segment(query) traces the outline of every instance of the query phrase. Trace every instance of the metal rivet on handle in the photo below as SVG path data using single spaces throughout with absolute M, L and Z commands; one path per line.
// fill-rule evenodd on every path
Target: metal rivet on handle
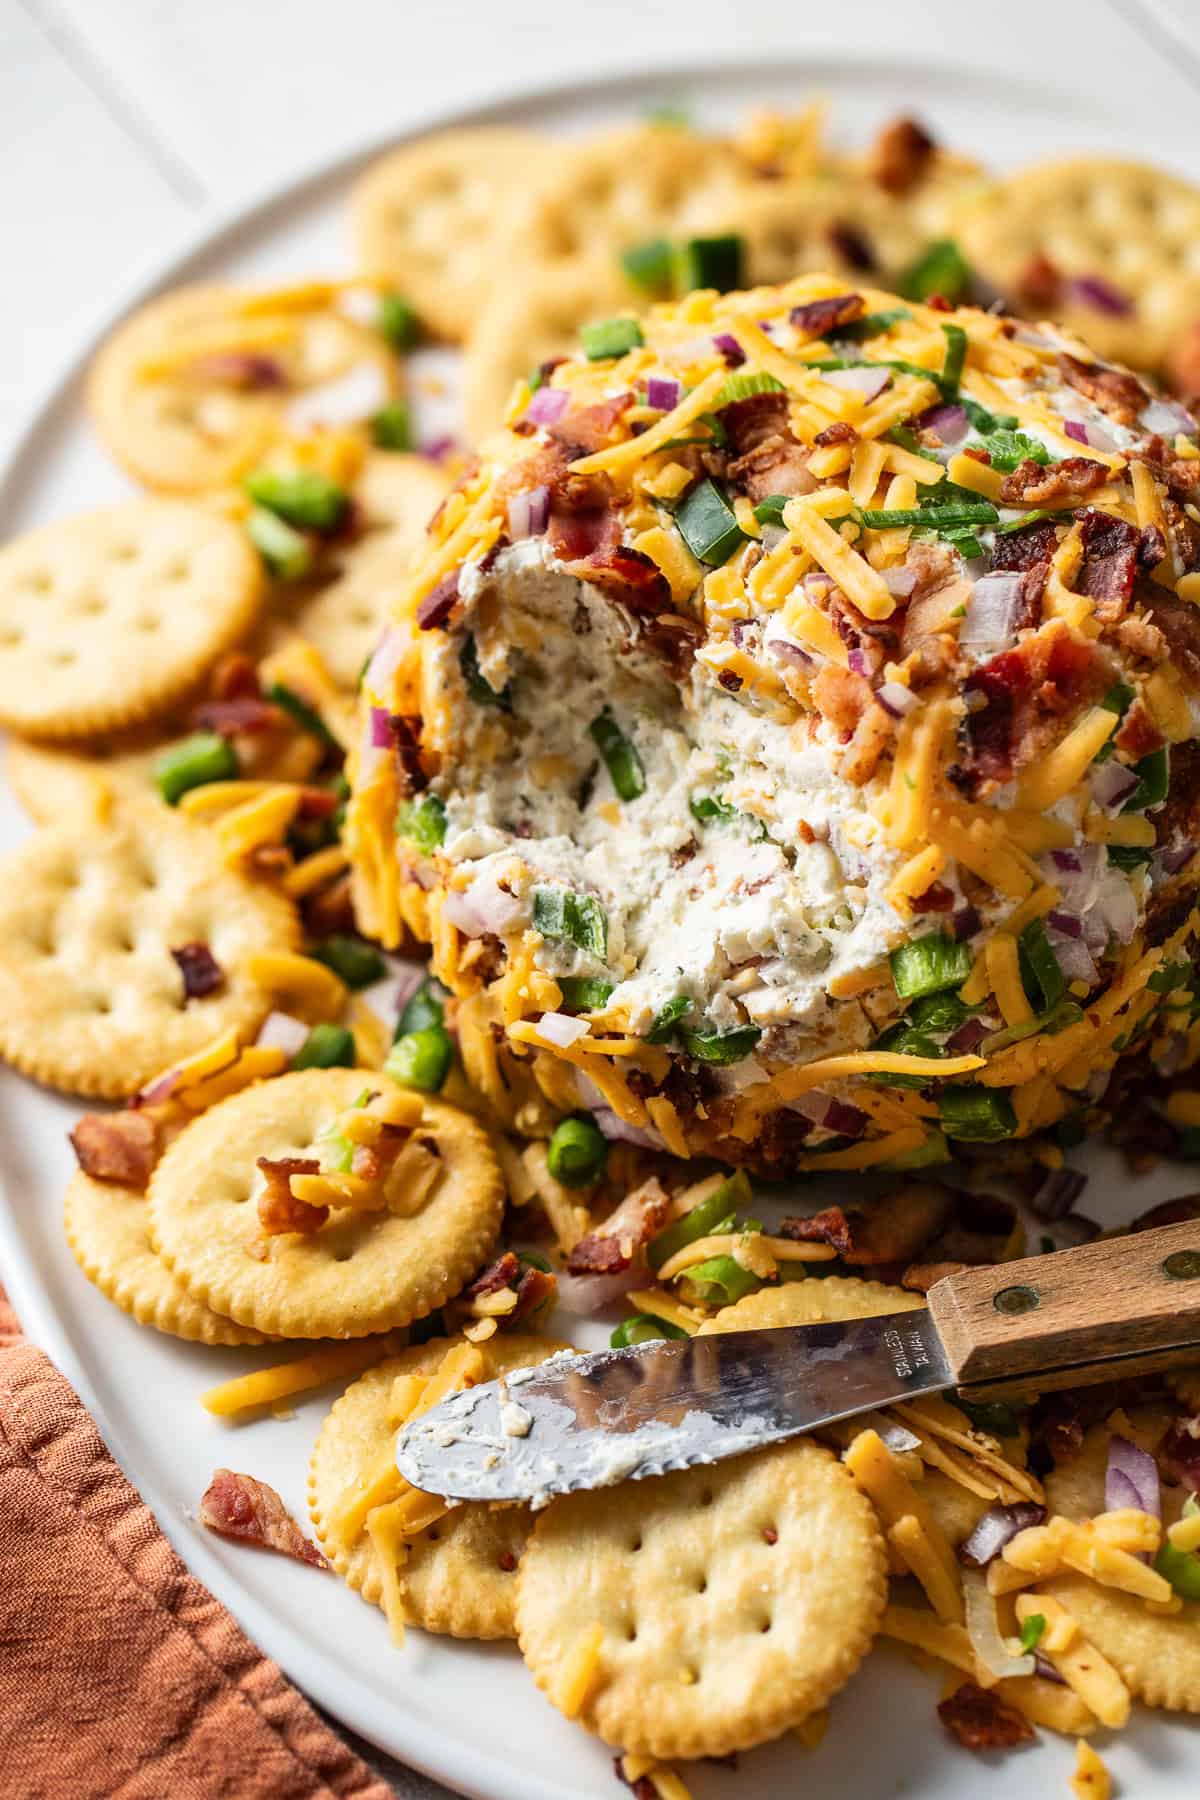
M 1171 1278 L 1182 1280 L 1200 1278 L 1200 1250 L 1188 1249 L 1173 1253 L 1164 1260 L 1161 1266 L 1163 1273 Z
M 1003 1313 L 1013 1315 L 1030 1312 L 1040 1307 L 1040 1295 L 1030 1286 L 1014 1285 L 1001 1290 L 995 1295 L 993 1303 L 996 1310 Z

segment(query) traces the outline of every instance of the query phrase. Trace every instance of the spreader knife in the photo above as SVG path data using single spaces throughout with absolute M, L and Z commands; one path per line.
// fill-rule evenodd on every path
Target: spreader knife
M 1148 1373 L 1200 1358 L 1200 1220 L 1013 1262 L 974 1268 L 944 1278 L 929 1290 L 927 1307 L 868 1318 L 777 1329 L 708 1334 L 583 1355 L 563 1351 L 537 1367 L 456 1394 L 404 1427 L 395 1454 L 401 1474 L 423 1491 L 456 1499 L 543 1503 L 556 1495 L 709 1463 L 887 1405 L 969 1383 L 969 1394 L 990 1400 Z

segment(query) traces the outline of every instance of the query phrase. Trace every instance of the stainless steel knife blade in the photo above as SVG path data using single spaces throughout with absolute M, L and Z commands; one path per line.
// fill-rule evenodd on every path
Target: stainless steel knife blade
M 949 1360 L 929 1312 L 914 1310 L 885 1316 L 780 1329 L 706 1335 L 584 1355 L 561 1351 L 543 1364 L 454 1395 L 402 1429 L 396 1447 L 397 1467 L 415 1487 L 453 1499 L 544 1503 L 556 1494 L 633 1480 L 728 1457 L 894 1401 L 938 1391 L 954 1384 Z

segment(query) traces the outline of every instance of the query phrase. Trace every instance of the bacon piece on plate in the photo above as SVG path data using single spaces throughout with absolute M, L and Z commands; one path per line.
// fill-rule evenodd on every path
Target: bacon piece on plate
M 1001 483 L 1000 498 L 1003 503 L 1042 506 L 1089 494 L 1109 479 L 1109 471 L 1104 465 L 1085 457 L 1069 457 L 1047 467 L 1030 458 L 1024 459 Z
M 161 1147 L 158 1123 L 145 1109 L 127 1109 L 110 1114 L 89 1113 L 82 1116 L 69 1134 L 81 1171 L 94 1179 L 119 1183 L 139 1191 L 144 1191 L 158 1159 Z
M 235 1538 L 273 1550 L 316 1568 L 326 1569 L 330 1566 L 319 1550 L 302 1532 L 273 1488 L 249 1475 L 220 1468 L 215 1471 L 209 1486 L 199 1504 L 199 1518 L 206 1527 L 222 1535 Z
M 996 655 L 975 669 L 965 687 L 971 710 L 965 723 L 969 752 L 961 771 L 964 782 L 971 790 L 983 783 L 1004 783 L 1050 746 L 1073 715 L 1094 701 L 1112 682 L 1108 660 L 1089 642 L 1076 638 L 1061 621 L 1051 621 L 1012 649 Z
M 181 971 L 186 999 L 203 998 L 219 991 L 225 984 L 225 975 L 208 945 L 199 941 L 193 941 L 169 951 Z
M 756 503 L 775 493 L 793 496 L 813 492 L 818 484 L 807 467 L 807 452 L 793 434 L 788 421 L 788 395 L 773 391 L 748 397 L 725 408 L 721 417 L 736 457 L 729 467 L 729 479 Z
M 943 1724 L 964 1748 L 977 1752 L 1014 1747 L 1034 1739 L 1034 1729 L 1023 1714 L 1000 1698 L 994 1690 L 986 1690 L 968 1679 L 937 1706 L 938 1714 Z
M 874 141 L 868 156 L 869 172 L 877 184 L 890 194 L 905 193 L 921 179 L 936 148 L 934 140 L 918 122 L 909 117 L 901 116 L 883 127 Z
M 613 428 L 634 401 L 634 393 L 625 393 L 599 403 L 573 410 L 547 428 L 549 436 L 562 445 L 572 460 L 607 447 L 612 440 Z
M 315 1158 L 284 1157 L 273 1159 L 258 1156 L 256 1162 L 266 1181 L 258 1199 L 258 1219 L 264 1233 L 271 1235 L 293 1232 L 315 1232 L 325 1223 L 329 1213 L 329 1207 L 312 1205 L 291 1194 L 290 1179 L 293 1175 L 315 1175 L 320 1173 L 320 1162 Z
M 853 291 L 839 295 L 829 296 L 795 306 L 790 310 L 789 319 L 793 326 L 816 337 L 821 337 L 861 318 L 865 312 L 866 306 L 863 296 Z
M 666 1223 L 671 1201 L 656 1177 L 652 1177 L 627 1195 L 599 1227 L 579 1240 L 569 1254 L 566 1266 L 568 1274 L 604 1274 L 621 1272 L 629 1267 L 639 1248 L 659 1233 Z
M 1136 424 L 1139 413 L 1151 397 L 1136 376 L 1127 371 L 1108 367 L 1100 363 L 1088 364 L 1065 352 L 1060 357 L 1060 370 L 1068 384 L 1083 394 L 1118 423 L 1130 427 Z

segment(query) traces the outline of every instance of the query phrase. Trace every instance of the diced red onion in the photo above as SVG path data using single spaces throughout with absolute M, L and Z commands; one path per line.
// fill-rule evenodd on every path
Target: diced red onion
M 876 692 L 876 699 L 893 718 L 902 718 L 918 704 L 918 698 L 911 689 L 897 682 L 888 681 L 882 684 Z
M 499 886 L 494 876 L 486 873 L 477 876 L 465 892 L 452 890 L 447 893 L 443 906 L 443 914 L 450 923 L 469 937 L 475 938 L 490 934 L 501 935 L 513 925 L 523 912 L 522 902 Z
M 1159 857 L 1164 873 L 1170 876 L 1179 873 L 1192 859 L 1196 852 L 1196 845 L 1189 840 L 1171 850 L 1163 850 Z
M 961 645 L 976 648 L 1008 645 L 1014 636 L 1022 605 L 1022 573 L 1014 571 L 997 571 L 981 576 L 975 583 L 959 628 L 958 637 Z
M 1087 945 L 1083 940 L 1081 922 L 1075 919 L 1076 931 L 1072 934 L 1066 934 L 1052 928 L 1047 930 L 1047 940 L 1056 957 L 1062 974 L 1068 982 L 1081 981 L 1086 983 L 1090 990 L 1098 981 L 1098 972 Z
M 977 909 L 969 904 L 955 910 L 951 919 L 952 930 L 956 941 L 963 942 L 975 936 L 982 928 L 982 919 Z
M 1109 867 L 1104 872 L 1095 906 L 1095 910 L 1104 926 L 1124 945 L 1132 940 L 1138 924 L 1138 907 L 1129 883 L 1120 871 Z M 1088 925 L 1085 919 L 1085 934 Z
M 1129 296 L 1106 279 L 1098 275 L 1090 274 L 1074 278 L 1067 284 L 1075 300 L 1113 317 L 1123 317 L 1131 315 L 1135 309 Z
M 172 1069 L 154 1079 L 139 1090 L 135 1098 L 135 1105 L 149 1105 L 158 1104 L 170 1097 L 177 1086 L 180 1078 L 178 1069 Z
M 439 464 L 455 453 L 458 447 L 456 438 L 449 434 L 445 434 L 420 445 L 420 453 L 429 460 Z
M 419 629 L 436 629 L 444 625 L 459 597 L 459 584 L 462 571 L 461 565 L 443 576 L 418 605 L 416 611 L 416 621 Z
M 865 403 L 869 403 L 885 389 L 891 378 L 891 370 L 858 365 L 849 368 L 822 372 L 822 378 L 831 385 L 859 394 Z
M 560 1271 L 557 1276 L 557 1300 L 567 1311 L 578 1316 L 588 1316 L 618 1302 L 631 1290 L 643 1284 L 646 1279 L 646 1268 L 635 1260 L 628 1269 L 610 1274 L 594 1275 L 573 1275 Z
M 392 737 L 390 723 L 390 716 L 386 708 L 371 705 L 369 711 L 370 745 L 376 749 L 386 749 L 392 745 Z
M 1086 424 L 1077 420 L 1065 420 L 1063 426 L 1065 435 L 1085 446 L 1089 444 L 1088 430 Z
M 969 1567 L 964 1573 L 963 1586 L 966 1630 L 979 1668 L 994 1680 L 1033 1675 L 1036 1660 L 1031 1652 L 1013 1655 L 1000 1633 L 996 1599 L 988 1589 L 986 1578 L 980 1570 Z
M 731 333 L 723 332 L 712 337 L 712 343 L 719 350 L 728 367 L 735 368 L 740 366 L 746 361 L 745 354 L 737 340 Z
M 568 1048 L 581 1037 L 589 1034 L 589 1024 L 584 1020 L 558 1012 L 547 1012 L 542 1014 L 537 1024 L 538 1033 L 544 1040 L 561 1048 Z
M 959 1561 L 968 1568 L 984 1569 L 1015 1536 L 1024 1530 L 1042 1524 L 1046 1517 L 1046 1508 L 1030 1502 L 990 1507 L 980 1518 L 957 1552 Z
M 911 597 L 917 583 L 916 571 L 903 565 L 899 565 L 882 571 L 885 586 L 893 597 L 902 599 Z
M 1123 1436 L 1115 1434 L 1110 1441 L 1106 1470 L 1105 1505 L 1107 1510 L 1118 1510 L 1125 1507 L 1131 1507 L 1161 1519 L 1161 1492 L 1158 1468 L 1153 1457 Z
M 533 394 L 522 417 L 528 422 L 539 426 L 547 426 L 557 422 L 567 409 L 570 397 L 567 391 L 543 385 Z
M 955 1055 L 972 1055 L 979 1045 L 990 1033 L 992 1027 L 982 1018 L 972 1018 L 963 1022 L 946 1041 L 946 1049 Z
M 1072 849 L 1055 849 L 1050 852 L 1050 858 L 1056 870 L 1063 873 L 1079 873 L 1083 866 L 1078 852 Z
M 767 648 L 776 660 L 790 663 L 802 668 L 810 668 L 814 666 L 814 657 L 792 641 L 780 636 L 774 636 L 768 639 Z
M 647 404 L 652 408 L 666 412 L 672 411 L 679 403 L 682 392 L 682 385 L 676 378 L 649 376 L 647 380 Z
M 1133 792 L 1139 786 L 1139 778 L 1132 770 L 1114 758 L 1092 767 L 1089 778 L 1092 794 L 1097 805 L 1108 811 L 1116 810 Z
M 386 696 L 393 676 L 404 653 L 407 640 L 405 633 L 395 627 L 389 627 L 383 633 L 364 672 L 362 685 L 370 694 Z
M 1075 848 L 1051 852 L 1049 857 L 1052 873 L 1051 878 L 1060 891 L 1063 910 L 1078 916 L 1085 915 L 1094 903 L 1103 867 L 1103 852 L 1099 846 L 1082 844 Z
M 705 362 L 711 358 L 713 346 L 716 340 L 709 335 L 667 348 L 662 352 L 662 360 L 674 365 L 685 367 L 697 363 Z
M 615 1111 L 606 1105 L 592 1109 L 593 1122 L 608 1141 L 629 1143 L 648 1150 L 661 1151 L 666 1147 L 664 1141 L 658 1133 L 650 1129 L 637 1127 L 621 1119 Z
M 1047 916 L 1047 925 L 1066 936 L 1074 938 L 1081 938 L 1083 927 L 1077 916 L 1058 910 L 1050 912 Z
M 868 1116 L 857 1107 L 816 1090 L 801 1097 L 790 1104 L 789 1109 L 809 1119 L 811 1123 L 840 1136 L 858 1138 L 862 1136 L 869 1122 Z
M 1078 1170 L 1064 1167 L 1049 1172 L 1029 1204 L 1034 1216 L 1044 1222 L 1055 1222 L 1065 1217 L 1071 1210 L 1087 1184 L 1087 1176 Z
M 1191 433 L 1197 430 L 1196 421 L 1187 409 L 1178 403 L 1155 397 L 1140 412 L 1138 422 L 1146 432 L 1165 436 L 1179 432 Z
M 550 500 L 549 490 L 544 484 L 527 491 L 510 496 L 507 505 L 507 518 L 510 535 L 514 541 L 544 533 L 549 522 Z
M 957 444 L 968 433 L 969 420 L 965 409 L 960 405 L 952 403 L 936 404 L 922 414 L 917 422 L 920 427 L 934 430 L 946 446 Z
M 1033 1654 L 1036 1674 L 1041 1678 L 1061 1686 L 1067 1686 L 1065 1679 L 1058 1671 L 1048 1657 L 1035 1649 Z
M 309 1027 L 294 1016 L 278 1011 L 269 1013 L 258 1033 L 255 1043 L 260 1047 L 281 1049 L 290 1058 L 296 1054 L 308 1037 Z
M 856 648 L 849 651 L 848 656 L 848 666 L 852 672 L 862 676 L 868 676 L 870 666 L 865 652 L 861 649 Z

